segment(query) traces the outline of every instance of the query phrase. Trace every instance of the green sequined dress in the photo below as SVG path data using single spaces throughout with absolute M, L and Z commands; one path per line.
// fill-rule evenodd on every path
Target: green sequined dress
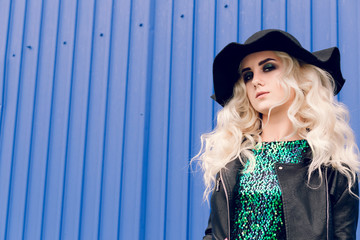
M 231 225 L 232 226 L 231 239 L 278 239 L 286 239 L 286 235 L 283 214 L 281 195 L 281 191 L 275 170 L 275 163 L 297 163 L 301 162 L 304 155 L 310 147 L 306 140 L 297 140 L 295 141 L 265 142 L 253 152 L 256 160 L 256 165 L 254 171 L 247 173 L 240 171 L 237 177 L 237 183 L 235 187 L 235 205 Z

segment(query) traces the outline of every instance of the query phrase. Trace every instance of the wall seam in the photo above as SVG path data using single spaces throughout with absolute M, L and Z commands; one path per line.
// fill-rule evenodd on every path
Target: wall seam
M 190 102 L 189 110 L 189 133 L 188 154 L 188 166 L 187 166 L 189 170 L 187 176 L 187 207 L 187 229 L 186 233 L 187 235 L 187 239 L 191 239 L 190 236 L 190 230 L 191 213 L 190 211 L 191 207 L 190 203 L 191 203 L 190 195 L 191 187 L 191 177 L 190 164 L 189 160 L 191 159 L 192 153 L 192 149 L 193 127 L 193 123 L 192 119 L 193 113 L 194 108 L 193 107 L 194 75 L 194 68 L 195 60 L 194 62 L 195 57 L 194 53 L 195 49 L 195 41 L 196 35 L 195 37 L 196 19 L 196 0 L 193 0 L 193 12 L 192 21 L 193 19 L 192 26 L 192 43 L 191 70 L 190 99 L 189 104 Z
M 101 235 L 102 220 L 101 215 L 102 211 L 103 199 L 103 195 L 104 173 L 106 153 L 105 148 L 106 150 L 106 143 L 108 119 L 109 103 L 109 91 L 110 85 L 111 59 L 112 53 L 111 49 L 113 40 L 114 10 L 114 0 L 112 0 L 111 6 L 112 6 L 111 10 L 110 31 L 110 35 L 108 57 L 107 81 L 106 94 L 105 113 L 105 117 L 103 141 L 103 146 L 102 159 L 103 159 L 101 168 L 101 172 L 100 193 L 99 211 L 98 216 L 98 232 L 97 236 L 99 240 Z
M 90 68 L 89 69 L 90 74 L 89 75 L 89 83 L 88 87 L 87 104 L 86 114 L 85 133 L 84 139 L 85 141 L 84 147 L 83 162 L 82 176 L 81 187 L 81 196 L 80 205 L 79 222 L 78 239 L 81 239 L 82 232 L 83 216 L 84 194 L 85 177 L 86 179 L 85 175 L 87 166 L 86 157 L 87 159 L 87 153 L 88 143 L 87 139 L 89 128 L 89 121 L 90 103 L 92 84 L 92 70 L 94 50 L 94 49 L 95 27 L 97 18 L 96 10 L 97 4 L 97 0 L 94 0 L 93 9 L 92 33 L 91 46 Z
M 4 61 L 4 65 L 3 80 L 4 80 L 3 85 L 1 100 L 0 119 L 1 128 L 0 129 L 0 156 L 2 155 L 3 143 L 4 138 L 3 137 L 2 131 L 4 128 L 5 124 L 3 120 L 3 117 L 5 113 L 5 105 L 6 107 L 5 101 L 6 97 L 5 96 L 6 92 L 5 90 L 7 87 L 7 77 L 8 79 L 7 69 L 8 63 L 7 65 L 8 56 L 10 51 L 9 46 L 10 32 L 11 26 L 12 20 L 11 22 L 12 17 L 13 1 L 10 1 L 9 9 L 8 24 L 7 34 L 6 41 Z M 7 229 L 8 211 L 9 201 L 9 195 L 8 195 L 7 199 L 8 199 L 5 217 L 4 236 L 5 240 L 6 239 Z M 8 194 L 11 194 L 10 193 L 10 186 L 11 174 L 9 177 L 9 181 Z M 12 157 L 11 160 L 11 164 L 10 173 L 12 170 Z
M 23 24 L 22 37 L 21 45 L 20 46 L 21 50 L 20 57 L 19 78 L 19 82 L 17 92 L 17 96 L 16 111 L 14 119 L 15 119 L 14 132 L 14 137 L 13 141 L 11 158 L 12 160 L 11 164 L 10 177 L 8 196 L 7 212 L 6 217 L 5 235 L 5 239 L 7 239 L 8 235 L 9 219 L 11 202 L 12 188 L 13 176 L 15 160 L 14 158 L 16 146 L 16 142 L 17 126 L 19 121 L 18 117 L 19 109 L 20 93 L 22 73 L 23 61 L 24 40 L 25 36 L 25 24 L 27 16 L 27 6 L 28 2 L 26 2 L 25 5 Z
M 67 126 L 66 143 L 64 167 L 63 184 L 61 206 L 60 224 L 59 229 L 59 239 L 62 239 L 63 229 L 64 211 L 66 188 L 67 167 L 68 163 L 68 152 L 69 146 L 70 124 L 71 118 L 72 98 L 73 92 L 74 70 L 74 63 L 76 55 L 75 51 L 77 40 L 78 19 L 79 9 L 79 1 L 81 0 L 77 0 L 76 3 L 76 9 L 75 18 L 74 25 L 75 23 L 74 32 L 74 37 L 72 55 L 72 62 L 71 75 L 70 90 L 68 114 Z M 60 13 L 59 15 L 59 20 L 60 18 Z M 54 78 L 55 80 L 55 76 L 54 74 Z
M 25 198 L 25 205 L 23 223 L 23 228 L 22 237 L 23 239 L 26 232 L 26 224 L 27 212 L 29 193 L 29 184 L 31 173 L 32 163 L 33 165 L 32 156 L 31 158 L 33 150 L 32 148 L 33 144 L 34 132 L 35 125 L 34 121 L 35 121 L 36 99 L 37 94 L 38 90 L 38 83 L 39 65 L 40 51 L 42 32 L 42 28 L 44 12 L 44 1 L 42 0 L 41 5 L 41 16 L 39 30 L 39 36 L 37 48 L 38 49 L 37 54 L 36 70 L 35 85 L 33 101 L 32 121 L 31 126 L 30 140 L 29 153 L 28 160 L 29 158 L 27 177 L 26 189 Z
M 124 107 L 124 115 L 123 128 L 122 147 L 121 145 L 122 150 L 121 154 L 122 154 L 121 159 L 121 163 L 120 184 L 120 188 L 119 195 L 120 193 L 119 200 L 119 208 L 118 219 L 117 238 L 118 240 L 120 236 L 121 216 L 121 209 L 122 199 L 121 201 L 122 193 L 122 187 L 124 171 L 123 169 L 124 163 L 125 138 L 126 134 L 126 119 L 127 105 L 128 85 L 129 76 L 130 62 L 130 55 L 131 39 L 132 27 L 131 29 L 132 23 L 132 22 L 133 1 L 130 0 L 130 6 L 129 13 L 130 11 L 129 20 L 128 49 L 127 59 L 126 80 L 125 86 Z
M 147 206 L 146 202 L 147 198 L 147 192 L 148 184 L 147 186 L 148 170 L 149 138 L 150 138 L 149 134 L 150 118 L 151 113 L 152 91 L 152 86 L 151 81 L 147 81 L 146 86 L 146 97 L 144 117 L 145 119 L 144 131 L 143 148 L 142 170 L 141 189 L 140 211 L 139 227 L 140 225 L 139 234 L 139 239 L 145 239 L 146 237 L 145 233 L 146 229 L 147 211 Z M 156 0 L 150 0 L 149 21 L 148 43 L 147 58 L 147 78 L 152 80 L 153 64 L 154 35 L 154 28 L 156 13 Z
M 171 104 L 171 98 L 172 76 L 173 54 L 174 29 L 174 7 L 175 5 L 174 0 L 172 1 L 171 26 L 170 48 L 170 52 L 169 75 L 169 84 L 168 105 L 168 118 L 167 133 L 166 154 L 166 165 L 165 170 L 166 168 L 165 179 L 165 195 L 164 226 L 164 232 L 163 239 L 166 239 L 167 231 L 167 216 L 168 210 L 167 212 L 168 204 L 167 206 L 168 192 L 168 188 L 169 166 L 169 151 L 170 145 L 169 147 L 170 131 L 170 119 L 171 115 L 170 112 Z

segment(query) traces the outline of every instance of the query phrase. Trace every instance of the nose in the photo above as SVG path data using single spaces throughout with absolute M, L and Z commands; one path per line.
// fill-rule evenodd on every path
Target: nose
M 264 85 L 264 81 L 263 83 L 261 76 L 258 74 L 254 73 L 252 81 L 253 86 L 256 88 L 258 86 L 262 86 Z

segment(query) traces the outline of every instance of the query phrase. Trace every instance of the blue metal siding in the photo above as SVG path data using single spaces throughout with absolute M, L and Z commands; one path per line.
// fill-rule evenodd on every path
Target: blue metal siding
M 338 98 L 349 106 L 352 125 L 358 139 L 360 135 L 359 110 L 360 3 L 355 0 L 240 0 L 236 1 L 220 0 L 195 1 L 136 0 L 0 0 L 0 239 L 200 239 L 207 224 L 209 208 L 202 198 L 203 186 L 201 172 L 196 165 L 189 167 L 189 161 L 199 151 L 201 134 L 213 128 L 219 106 L 209 98 L 212 93 L 212 62 L 215 55 L 230 41 L 245 41 L 253 32 L 266 28 L 281 28 L 295 35 L 306 48 L 314 51 L 337 45 L 342 53 L 342 69 L 347 82 Z
M 43 239 L 59 239 L 61 226 L 61 221 L 63 201 L 63 189 L 65 161 L 66 155 L 66 147 L 70 99 L 71 80 L 73 64 L 73 56 L 76 6 L 76 2 L 62 0 L 50 3 L 45 1 L 44 12 L 51 12 L 44 21 L 44 28 L 45 36 L 52 36 L 46 41 L 54 50 L 48 61 L 52 61 L 53 65 L 48 66 L 49 71 L 44 74 L 44 82 L 45 91 L 49 94 L 45 100 L 47 104 L 43 106 L 42 110 L 44 115 L 39 114 L 39 120 L 44 116 L 44 123 L 38 126 L 49 126 L 50 130 L 43 137 L 47 147 L 41 154 L 44 162 L 43 167 L 45 168 L 43 205 L 41 211 L 41 225 L 36 234 Z M 39 152 L 42 147 L 39 140 Z

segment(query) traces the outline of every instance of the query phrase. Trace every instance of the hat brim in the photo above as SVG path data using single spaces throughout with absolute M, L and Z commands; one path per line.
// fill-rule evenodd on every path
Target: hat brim
M 335 81 L 335 86 L 334 95 L 336 95 L 341 89 L 345 81 L 342 75 L 340 67 L 340 53 L 338 48 L 334 47 L 311 53 L 300 45 L 294 37 L 287 33 L 279 30 L 275 30 L 271 31 L 267 30 L 255 39 L 250 41 L 245 42 L 245 44 L 233 43 L 228 44 L 214 59 L 213 68 L 213 75 L 215 96 L 214 100 L 223 106 L 231 99 L 233 92 L 233 87 L 240 77 L 238 70 L 241 61 L 249 54 L 261 51 L 266 51 L 268 50 L 285 52 L 303 62 L 314 65 L 329 72 Z

